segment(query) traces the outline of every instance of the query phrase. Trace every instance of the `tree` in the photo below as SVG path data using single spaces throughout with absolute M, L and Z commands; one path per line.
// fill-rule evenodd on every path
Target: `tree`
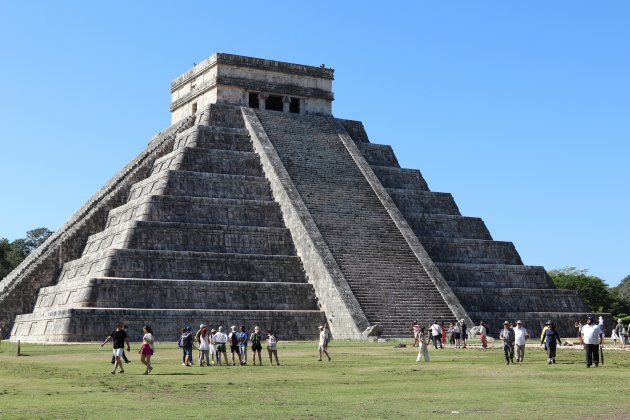
M 622 298 L 630 300 L 630 275 L 627 275 L 619 284 L 619 285 L 614 288 L 619 294 Z
M 23 261 L 28 255 L 45 241 L 53 232 L 46 228 L 41 227 L 36 229 L 31 230 L 26 233 L 26 238 L 21 238 L 10 242 L 5 238 L 0 238 L 0 280 L 7 275 Z
M 588 270 L 581 270 L 574 267 L 564 267 L 564 268 L 548 271 L 554 283 L 558 288 L 565 289 L 576 290 L 588 306 L 595 312 L 606 312 L 610 310 L 613 302 L 613 298 L 606 283 L 601 279 L 595 276 L 587 276 Z

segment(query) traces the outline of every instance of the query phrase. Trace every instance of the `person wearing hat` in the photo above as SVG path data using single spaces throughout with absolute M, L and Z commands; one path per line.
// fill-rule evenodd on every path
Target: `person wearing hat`
M 182 333 L 180 339 L 179 345 L 182 349 L 183 353 L 183 360 L 182 365 L 186 367 L 190 367 L 193 363 L 192 359 L 193 343 L 194 338 L 192 334 L 192 326 L 187 326 L 182 329 Z
M 213 340 L 217 353 L 217 364 L 221 366 L 221 355 L 223 355 L 227 367 L 228 363 L 226 348 L 226 344 L 228 339 L 227 335 L 223 331 L 223 327 L 219 325 L 217 333 L 213 336 Z
M 239 334 L 236 330 L 236 325 L 231 326 L 231 331 L 228 336 L 228 340 L 230 347 L 231 354 L 232 360 L 232 366 L 235 366 L 235 355 L 239 360 L 239 364 L 243 364 L 240 356 L 239 343 Z
M 556 342 L 562 345 L 561 340 L 553 322 L 547 320 L 546 326 L 548 327 L 544 330 L 543 337 L 541 340 L 541 345 L 545 344 L 545 349 L 547 350 L 548 360 L 548 364 L 555 364 L 556 352 Z
M 514 353 L 515 333 L 511 326 L 510 321 L 505 321 L 503 324 L 503 328 L 500 333 L 499 337 L 503 342 L 503 347 L 506 364 L 509 366 L 510 362 L 514 363 Z
M 528 332 L 522 325 L 522 321 L 518 320 L 514 329 L 515 336 L 516 354 L 516 362 L 523 362 L 526 344 L 526 340 L 529 336 Z
M 583 339 L 586 358 L 586 367 L 590 368 L 593 363 L 597 367 L 599 364 L 599 347 L 602 343 L 603 339 L 603 334 L 599 325 L 594 325 L 594 316 L 590 315 L 587 318 L 586 325 L 583 325 L 581 334 Z

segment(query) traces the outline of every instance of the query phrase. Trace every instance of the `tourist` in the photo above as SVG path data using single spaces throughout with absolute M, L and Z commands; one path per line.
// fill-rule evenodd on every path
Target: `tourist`
M 240 357 L 239 340 L 239 334 L 236 330 L 236 325 L 231 326 L 231 331 L 228 336 L 228 340 L 230 347 L 231 354 L 232 360 L 232 366 L 235 366 L 235 355 L 239 360 L 239 364 L 243 364 Z
M 587 318 L 586 325 L 582 325 L 582 335 L 586 358 L 586 367 L 590 368 L 593 363 L 597 368 L 599 364 L 599 347 L 603 342 L 603 332 L 599 325 L 595 325 L 593 322 L 594 318 L 591 314 Z
M 210 355 L 211 337 L 207 327 L 205 325 L 201 328 L 198 340 L 199 342 L 199 357 L 198 359 L 199 367 L 203 367 L 204 365 L 209 366 L 210 364 Z
M 139 351 L 141 363 L 146 366 L 145 375 L 150 374 L 153 369 L 151 363 L 151 358 L 154 353 L 154 341 L 153 332 L 151 328 L 146 324 L 143 328 L 143 339 L 141 347 Z
M 179 343 L 178 344 L 182 349 L 183 355 L 182 353 L 183 359 L 182 366 L 188 367 L 192 366 L 193 338 L 191 325 L 183 328 Z
M 514 328 L 515 337 L 516 353 L 516 362 L 524 362 L 524 356 L 526 344 L 526 339 L 530 338 L 527 330 L 522 326 L 522 321 L 518 320 L 516 323 L 516 328 Z
M 446 339 L 451 346 L 453 346 L 455 342 L 454 341 L 454 323 L 451 322 L 446 330 Z
M 624 347 L 625 349 L 625 337 L 626 331 L 624 327 L 622 319 L 618 319 L 618 323 L 613 331 L 617 336 L 620 341 L 622 350 Z M 616 342 L 614 345 L 616 346 Z
M 214 337 L 216 334 L 216 328 L 215 330 L 214 328 L 210 330 L 210 338 L 209 336 L 210 342 L 210 349 L 209 351 L 211 359 L 211 365 L 218 364 L 218 354 L 216 350 L 216 346 L 214 344 Z
M 258 354 L 259 365 L 262 366 L 261 352 L 262 348 L 262 337 L 259 326 L 254 326 L 254 332 L 250 336 L 250 340 L 252 344 L 253 362 L 253 366 L 256 366 L 256 354 Z
M 505 360 L 508 366 L 510 362 L 514 363 L 514 353 L 515 333 L 511 326 L 510 321 L 505 321 L 503 324 L 503 328 L 500 333 L 499 337 L 503 342 L 503 348 Z
M 198 362 L 201 358 L 201 349 L 199 348 L 200 342 L 200 337 L 202 329 L 207 326 L 204 324 L 200 324 L 198 331 L 196 332 L 194 342 L 197 343 L 198 347 Z
M 461 325 L 456 321 L 453 327 L 452 335 L 454 340 L 455 348 L 460 348 L 461 344 Z
M 217 364 L 222 366 L 221 358 L 222 354 L 225 361 L 227 367 L 228 363 L 226 348 L 226 344 L 228 339 L 227 335 L 223 331 L 223 327 L 219 326 L 216 334 L 214 335 L 213 340 L 216 349 L 217 355 Z
M 442 330 L 439 324 L 438 324 L 436 320 L 430 327 L 431 331 L 431 335 L 434 346 L 436 350 L 438 347 L 438 342 L 441 349 L 443 348 L 442 345 L 441 338 L 442 334 Z
M 430 362 L 428 349 L 429 339 L 425 331 L 425 327 L 421 327 L 418 335 L 419 343 L 419 350 L 418 355 L 416 361 L 420 362 L 423 357 L 425 362 Z
M 419 344 L 419 340 L 418 336 L 420 328 L 420 324 L 419 326 L 417 319 L 416 321 L 414 321 L 410 327 L 410 329 L 413 333 L 414 341 L 414 343 L 412 347 L 417 347 Z
M 483 351 L 487 348 L 487 330 L 485 326 L 484 321 L 480 321 L 479 328 L 480 339 Z
M 319 345 L 318 349 L 319 353 L 319 359 L 318 361 L 322 362 L 322 353 L 326 355 L 328 359 L 328 361 L 332 361 L 327 350 L 328 344 L 328 338 L 326 330 L 324 326 L 319 326 Z
M 116 359 L 114 369 L 110 372 L 115 375 L 117 367 L 120 367 L 120 373 L 124 373 L 124 369 L 122 363 L 122 354 L 126 343 L 128 353 L 130 351 L 130 347 L 129 338 L 124 328 L 124 324 L 119 322 L 116 326 L 116 330 L 111 333 L 100 346 L 102 347 L 111 340 L 113 341 L 113 354 Z
M 121 357 L 125 364 L 127 364 L 131 362 L 127 357 L 123 348 L 123 351 Z M 115 364 L 115 357 L 116 356 L 112 355 L 111 362 L 111 364 Z M 127 334 L 128 329 L 128 325 L 124 325 L 124 330 Z
M 547 321 L 544 325 L 542 330 L 541 333 L 541 341 L 544 341 L 545 339 L 545 334 L 546 332 L 549 328 L 551 321 Z M 547 350 L 546 340 L 544 343 L 544 348 L 546 352 Z
M 556 355 L 557 343 L 562 345 L 562 343 L 559 335 L 555 328 L 555 324 L 548 320 L 545 324 L 548 328 L 544 329 L 543 336 L 541 340 L 541 345 L 544 344 L 547 351 L 548 360 L 548 364 L 556 364 Z
M 466 349 L 467 335 L 467 325 L 464 318 L 460 319 L 461 335 L 462 344 L 463 344 L 462 348 Z
M 241 365 L 246 365 L 247 361 L 247 349 L 249 337 L 249 333 L 244 325 L 240 325 L 239 342 L 239 351 L 240 355 Z
M 581 346 L 583 346 L 583 341 L 581 333 L 582 331 L 582 324 L 579 320 L 575 322 L 575 327 L 577 330 L 577 338 L 580 345 Z
M 446 329 L 443 321 L 440 325 L 441 337 L 441 343 L 440 348 L 442 348 L 443 343 L 445 346 L 446 342 Z
M 269 357 L 270 363 L 270 365 L 273 365 L 272 359 L 272 355 L 275 356 L 276 364 L 279 365 L 278 357 L 277 352 L 277 337 L 273 333 L 272 329 L 268 329 L 267 332 L 267 349 Z

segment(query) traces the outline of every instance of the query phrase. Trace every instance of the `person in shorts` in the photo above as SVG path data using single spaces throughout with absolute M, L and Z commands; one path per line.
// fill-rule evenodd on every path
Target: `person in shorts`
M 213 340 L 217 353 L 217 364 L 221 366 L 221 355 L 223 355 L 227 367 L 228 363 L 226 348 L 226 344 L 228 339 L 227 335 L 223 331 L 223 327 L 219 326 L 216 334 L 214 335 Z
M 154 346 L 154 339 L 152 330 L 147 324 L 143 328 L 143 341 L 139 352 L 141 356 L 141 361 L 146 367 L 145 375 L 150 374 L 153 369 L 151 362 L 151 358 L 154 353 L 153 344 Z
M 268 329 L 267 332 L 267 348 L 270 362 L 270 366 L 273 365 L 272 356 L 275 356 L 276 364 L 280 365 L 278 360 L 277 349 L 277 342 L 278 342 L 277 338 L 273 332 L 272 329 Z
M 240 358 L 239 339 L 239 334 L 236 330 L 236 325 L 231 326 L 231 331 L 228 337 L 228 343 L 229 343 L 232 360 L 232 366 L 235 366 L 235 355 L 239 360 L 239 364 L 243 364 Z
M 118 323 L 115 330 L 109 335 L 101 345 L 102 347 L 111 340 L 113 343 L 113 354 L 116 359 L 114 369 L 110 372 L 115 375 L 117 367 L 121 367 L 119 373 L 124 373 L 122 358 L 122 354 L 126 343 L 128 353 L 130 350 L 130 345 L 128 336 L 124 328 L 124 323 Z
M 250 339 L 252 345 L 253 359 L 253 365 L 256 366 L 256 354 L 258 354 L 259 365 L 262 366 L 261 352 L 262 348 L 262 336 L 259 326 L 254 326 L 254 333 L 251 334 Z
M 247 361 L 247 349 L 249 337 L 249 333 L 244 325 L 241 325 L 239 335 L 239 349 L 240 355 L 241 365 L 246 365 Z

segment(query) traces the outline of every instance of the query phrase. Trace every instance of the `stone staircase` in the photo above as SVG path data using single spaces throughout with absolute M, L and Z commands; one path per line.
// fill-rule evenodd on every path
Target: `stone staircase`
M 547 319 L 554 320 L 561 329 L 562 334 L 571 336 L 575 334 L 574 321 L 585 317 L 591 311 L 575 291 L 558 290 L 542 267 L 524 265 L 512 243 L 493 240 L 482 219 L 462 216 L 451 195 L 430 191 L 426 182 L 419 171 L 400 168 L 391 146 L 370 143 L 361 123 L 357 121 L 339 120 L 354 141 L 364 157 L 401 212 L 423 246 L 473 321 L 484 320 L 492 327 L 492 333 L 498 333 L 504 320 L 515 321 L 520 318 L 533 333 L 538 333 Z
M 343 144 L 330 119 L 313 115 L 295 115 L 271 111 L 255 110 L 258 118 L 296 188 L 370 324 L 382 324 L 385 336 L 409 336 L 408 327 L 413 320 L 418 320 L 424 324 L 455 319 L 453 313 L 438 291 L 379 199 Z M 451 197 L 443 196 L 437 200 L 445 206 L 453 205 Z M 407 175 L 410 183 L 419 172 L 409 171 Z
M 183 325 L 245 325 L 272 328 L 284 339 L 316 338 L 318 325 L 325 322 L 325 316 L 319 309 L 313 288 L 308 282 L 293 243 L 252 146 L 239 107 L 213 105 L 194 127 L 178 134 L 172 151 L 156 160 L 149 176 L 131 186 L 127 202 L 109 211 L 105 230 L 89 236 L 81 258 L 64 263 L 56 285 L 40 289 L 33 314 L 17 316 L 12 335 L 14 339 L 34 341 L 79 341 L 102 340 L 120 320 L 128 324 L 132 339 L 139 340 L 143 323 L 151 324 L 160 340 L 175 339 Z

